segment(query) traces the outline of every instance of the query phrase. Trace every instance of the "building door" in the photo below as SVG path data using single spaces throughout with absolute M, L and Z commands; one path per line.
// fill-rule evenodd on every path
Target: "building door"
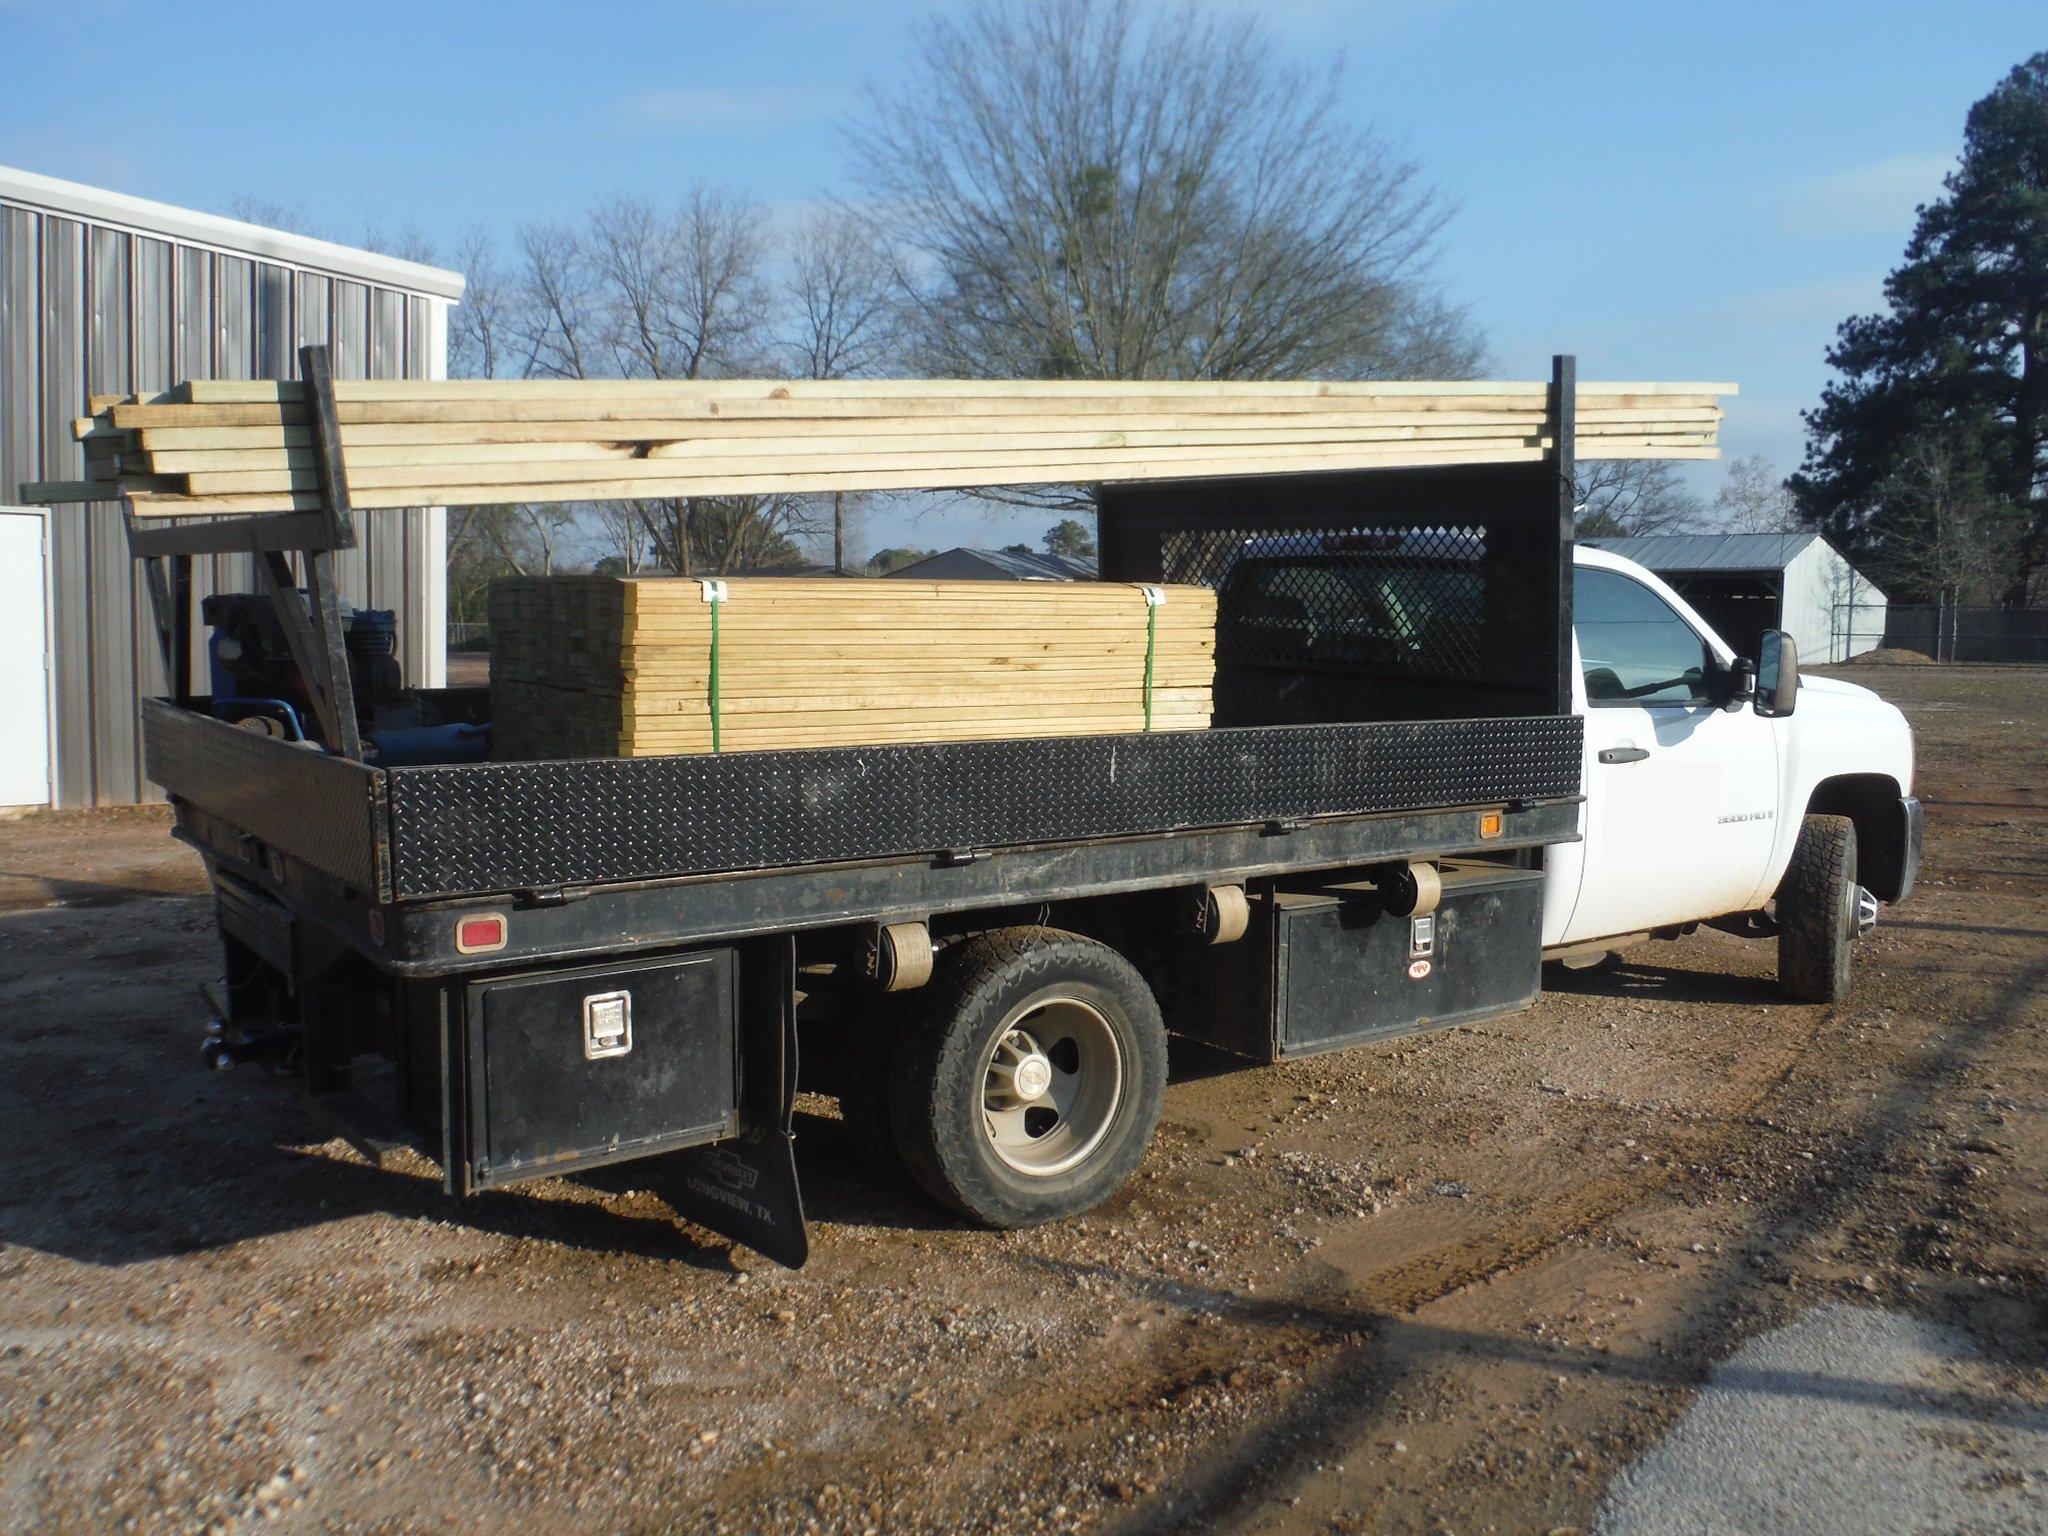
M 0 508 L 0 723 L 0 806 L 47 805 L 51 798 L 50 716 L 47 593 L 48 588 L 46 517 L 33 510 Z

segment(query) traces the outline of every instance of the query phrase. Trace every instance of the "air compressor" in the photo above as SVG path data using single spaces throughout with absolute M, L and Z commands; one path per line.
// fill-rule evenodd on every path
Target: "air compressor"
M 207 646 L 213 716 L 259 733 L 315 747 L 323 746 L 317 712 L 272 603 L 260 594 L 230 593 L 206 596 L 201 605 L 202 620 L 211 632 Z M 489 724 L 427 723 L 416 693 L 406 687 L 396 653 L 396 616 L 394 611 L 364 608 L 344 611 L 344 638 L 348 656 L 351 700 L 363 739 L 365 760 L 379 766 L 480 761 L 489 753 Z

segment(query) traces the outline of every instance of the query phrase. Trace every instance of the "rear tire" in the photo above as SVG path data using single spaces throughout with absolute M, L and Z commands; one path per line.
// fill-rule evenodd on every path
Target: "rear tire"
M 1781 987 L 1792 999 L 1830 1004 L 1846 996 L 1851 980 L 1852 945 L 1856 930 L 1858 885 L 1857 848 L 1854 822 L 1843 816 L 1806 815 L 1790 865 L 1777 891 L 1777 919 L 1779 927 L 1779 970 Z
M 895 1141 L 889 1087 L 893 1041 L 898 1030 L 877 1012 L 854 1022 L 839 1043 L 840 1057 L 837 1064 L 836 1089 L 843 1125 L 856 1152 L 868 1168 L 887 1182 L 901 1184 L 910 1176 Z
M 889 1088 L 895 1144 L 913 1177 L 937 1200 L 975 1221 L 997 1228 L 1027 1227 L 1086 1211 L 1122 1185 L 1141 1161 L 1158 1122 L 1167 1072 L 1167 1041 L 1157 1001 L 1137 969 L 1108 946 L 1072 933 L 1030 926 L 979 934 L 950 948 L 898 1034 Z

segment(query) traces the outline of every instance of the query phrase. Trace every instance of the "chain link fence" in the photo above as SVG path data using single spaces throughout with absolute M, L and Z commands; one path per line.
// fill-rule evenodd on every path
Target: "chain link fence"
M 1834 610 L 1835 654 L 1857 655 L 1876 646 L 1917 653 L 1942 662 L 2026 664 L 2048 665 L 2048 609 L 1937 604 L 1911 605 L 1892 603 L 1879 615 L 1865 608 L 1837 603 Z

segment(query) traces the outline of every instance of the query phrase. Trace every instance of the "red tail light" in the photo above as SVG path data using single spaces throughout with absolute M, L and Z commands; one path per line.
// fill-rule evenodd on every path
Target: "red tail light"
M 458 952 L 465 954 L 486 953 L 503 949 L 508 941 L 507 919 L 501 914 L 475 914 L 459 918 L 456 926 L 455 945 Z

